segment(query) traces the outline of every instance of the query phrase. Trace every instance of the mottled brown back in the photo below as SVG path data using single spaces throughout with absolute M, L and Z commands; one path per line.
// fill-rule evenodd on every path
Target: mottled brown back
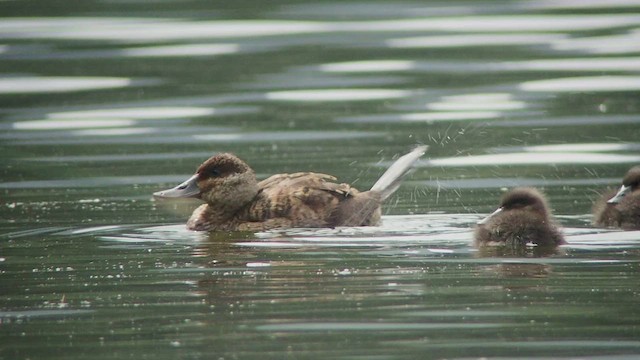
M 380 205 L 380 201 L 371 201 L 371 197 L 344 183 L 340 184 L 333 182 L 337 180 L 332 176 L 318 173 L 302 172 L 290 174 L 278 174 L 264 180 L 258 184 L 260 191 L 254 203 L 248 211 L 248 221 L 262 221 L 275 218 L 287 218 L 291 220 L 291 227 L 328 227 L 344 225 L 349 226 L 369 225 Z M 357 211 L 352 207 L 361 205 L 365 207 Z M 345 211 L 345 206 L 350 209 Z

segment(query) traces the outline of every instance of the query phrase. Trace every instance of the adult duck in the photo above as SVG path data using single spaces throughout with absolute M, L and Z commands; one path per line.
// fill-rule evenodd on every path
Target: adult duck
M 348 184 L 335 182 L 336 178 L 330 175 L 310 172 L 301 172 L 289 174 L 276 174 L 258 183 L 252 168 L 235 155 L 228 153 L 216 154 L 200 165 L 193 176 L 174 188 L 154 193 L 155 198 L 172 198 L 189 197 L 201 199 L 206 202 L 194 211 L 187 223 L 187 228 L 191 230 L 230 231 L 257 231 L 278 228 L 356 226 L 371 226 L 380 224 L 381 205 L 400 185 L 402 179 L 413 166 L 416 161 L 426 152 L 428 146 L 418 146 L 412 151 L 396 160 L 374 185 L 370 190 L 362 192 Z

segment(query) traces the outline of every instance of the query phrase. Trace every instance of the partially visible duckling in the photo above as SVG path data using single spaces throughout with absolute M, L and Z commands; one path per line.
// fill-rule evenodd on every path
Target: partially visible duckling
M 379 224 L 381 215 L 380 204 L 399 188 L 402 179 L 413 166 L 416 161 L 426 152 L 428 146 L 418 146 L 414 150 L 395 161 L 369 191 L 361 192 L 345 183 L 340 184 L 333 182 L 337 179 L 331 175 L 307 172 L 274 175 L 262 181 L 258 182 L 252 169 L 244 162 L 234 155 L 226 153 L 217 154 L 203 163 L 193 176 L 175 188 L 154 193 L 155 198 L 195 197 L 207 202 L 195 210 L 188 221 L 187 228 L 191 230 L 256 231 L 277 228 L 355 226 L 371 226 Z
M 640 166 L 633 166 L 623 178 L 622 185 L 617 193 L 611 192 L 604 194 L 602 198 L 593 205 L 594 225 L 605 227 L 619 227 L 628 230 L 640 229 Z
M 478 222 L 475 231 L 475 239 L 476 245 L 506 245 L 512 247 L 521 247 L 530 242 L 540 246 L 556 246 L 564 243 L 563 237 L 554 220 L 551 219 L 551 214 L 544 195 L 536 189 L 530 188 L 515 188 L 504 195 L 501 200 L 499 208 L 484 219 Z

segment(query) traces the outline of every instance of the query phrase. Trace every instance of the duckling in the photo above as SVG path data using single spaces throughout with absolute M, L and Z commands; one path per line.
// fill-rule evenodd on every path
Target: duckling
M 594 221 L 594 225 L 605 227 L 619 227 L 626 230 L 635 230 L 640 229 L 640 166 L 633 166 L 626 174 L 623 179 L 621 188 L 616 192 L 612 191 L 607 193 L 597 202 L 593 205 Z
M 533 188 L 515 188 L 504 195 L 501 200 L 499 208 L 484 219 L 478 222 L 475 231 L 475 245 L 496 245 L 503 244 L 512 247 L 521 247 L 530 242 L 540 246 L 556 246 L 564 243 L 563 236 L 552 218 L 546 199 L 542 193 Z
M 252 169 L 238 157 L 229 153 L 219 153 L 206 160 L 189 179 L 174 188 L 154 193 L 154 197 L 159 198 L 193 197 L 203 200 L 207 203 L 195 209 L 187 223 L 187 229 L 201 231 L 257 231 L 278 228 L 356 226 L 374 226 L 380 223 L 381 211 L 380 204 L 398 189 L 403 178 L 417 160 L 427 151 L 427 146 L 418 146 L 412 151 L 396 160 L 369 191 L 360 192 L 349 184 L 335 182 L 336 178 L 327 174 L 308 172 L 301 172 L 289 174 L 277 174 L 258 182 Z

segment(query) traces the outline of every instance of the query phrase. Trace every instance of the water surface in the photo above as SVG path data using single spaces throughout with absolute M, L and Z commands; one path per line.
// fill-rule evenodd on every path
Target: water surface
M 640 232 L 593 228 L 590 206 L 608 188 L 617 188 L 627 168 L 640 163 L 640 1 L 452 1 L 444 3 L 355 1 L 343 2 L 242 2 L 109 0 L 88 2 L 72 7 L 48 1 L 0 2 L 0 275 L 0 358 L 275 359 L 545 358 L 632 359 L 640 355 L 639 310 Z M 155 203 L 149 195 L 189 178 L 199 163 L 215 152 L 234 152 L 251 164 L 260 179 L 279 172 L 314 171 L 333 174 L 363 190 L 371 186 L 393 159 L 418 143 L 431 147 L 410 178 L 386 204 L 381 228 L 298 229 L 255 233 L 194 233 L 183 228 L 195 202 Z M 532 247 L 518 254 L 479 251 L 472 246 L 473 224 L 496 207 L 500 194 L 514 186 L 537 186 L 546 192 L 569 243 L 551 254 Z

